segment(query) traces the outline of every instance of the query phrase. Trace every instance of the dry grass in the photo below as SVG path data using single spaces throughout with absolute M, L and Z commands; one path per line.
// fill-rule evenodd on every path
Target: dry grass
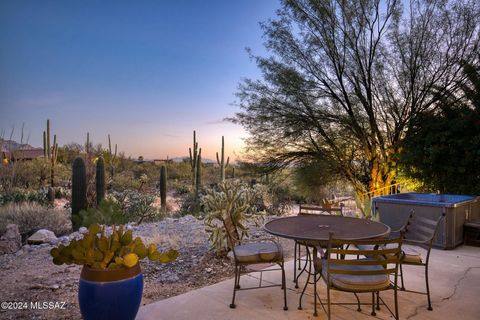
M 40 229 L 47 229 L 54 232 L 58 236 L 71 232 L 71 225 L 70 214 L 67 210 L 61 209 L 56 209 L 39 205 L 34 203 L 20 203 L 18 204 L 10 204 L 0 207 L 0 234 L 4 232 L 6 225 L 12 223 L 18 225 L 21 234 L 23 239 L 24 240 L 36 231 Z

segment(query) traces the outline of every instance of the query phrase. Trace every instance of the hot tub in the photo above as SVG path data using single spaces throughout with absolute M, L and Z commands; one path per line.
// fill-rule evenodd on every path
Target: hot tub
M 480 219 L 480 197 L 473 196 L 441 194 L 409 193 L 401 193 L 397 194 L 377 197 L 372 198 L 372 206 L 374 213 L 380 215 L 380 221 L 390 226 L 392 230 L 396 230 L 400 228 L 405 224 L 412 209 L 415 211 L 415 215 L 419 215 L 431 219 L 436 220 L 444 213 L 446 218 L 441 222 L 434 241 L 434 246 L 439 248 L 448 249 L 452 249 L 463 242 L 463 225 L 466 220 Z

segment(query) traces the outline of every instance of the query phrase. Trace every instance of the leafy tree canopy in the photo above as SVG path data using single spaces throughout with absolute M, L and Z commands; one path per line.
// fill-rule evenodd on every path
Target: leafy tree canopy
M 423 181 L 425 185 L 434 191 L 439 191 L 443 193 L 480 194 L 480 68 L 467 64 L 463 70 L 469 81 L 461 85 L 462 95 L 456 96 L 452 95 L 440 101 L 438 112 L 423 112 L 416 116 L 412 121 L 406 137 L 403 142 L 399 159 L 407 175 Z
M 269 164 L 272 169 L 319 160 L 330 164 L 329 171 L 341 174 L 359 193 L 388 184 L 394 179 L 392 156 L 395 154 L 413 116 L 435 107 L 438 100 L 457 91 L 463 77 L 460 61 L 472 61 L 479 44 L 479 5 L 474 1 L 411 0 L 405 9 L 401 1 L 357 0 L 338 1 L 306 0 L 285 0 L 275 19 L 263 24 L 265 44 L 271 54 L 267 57 L 253 56 L 262 73 L 262 80 L 247 79 L 241 83 L 238 93 L 240 111 L 232 120 L 241 124 L 251 134 L 247 144 L 254 160 Z

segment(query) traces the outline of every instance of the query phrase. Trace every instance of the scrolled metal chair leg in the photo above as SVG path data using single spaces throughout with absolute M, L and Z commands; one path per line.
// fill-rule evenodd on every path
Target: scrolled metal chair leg
M 286 312 L 288 309 L 287 302 L 286 285 L 286 279 L 285 274 L 284 263 L 283 261 L 281 265 L 282 273 L 282 283 L 284 294 L 284 308 L 283 308 Z
M 400 269 L 400 273 L 401 283 L 402 287 L 401 288 L 402 291 L 405 291 L 404 280 L 403 273 L 402 264 L 400 263 L 399 265 Z
M 232 308 L 232 309 L 236 307 L 235 302 L 235 296 L 237 288 L 237 285 L 239 281 L 239 267 L 237 266 L 235 266 L 235 270 L 234 287 L 232 301 L 231 305 L 230 303 L 230 308 Z
M 427 310 L 432 311 L 433 309 L 431 303 L 430 292 L 429 287 L 428 270 L 428 265 L 425 266 L 425 270 L 426 288 L 427 290 L 428 306 Z
M 358 305 L 357 310 L 359 312 L 360 312 L 362 311 L 360 301 L 358 296 L 354 291 L 353 295 L 354 294 L 357 300 L 357 307 Z
M 371 314 L 372 316 L 376 316 L 375 307 L 375 292 L 372 292 L 372 310 Z

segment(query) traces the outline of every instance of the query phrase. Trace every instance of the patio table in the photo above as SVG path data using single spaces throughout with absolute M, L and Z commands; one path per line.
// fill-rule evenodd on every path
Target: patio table
M 350 240 L 359 240 L 380 238 L 388 236 L 390 232 L 390 227 L 382 223 L 364 219 L 349 217 L 313 214 L 311 215 L 303 215 L 279 218 L 271 221 L 264 225 L 264 230 L 273 235 L 298 241 L 305 241 L 311 244 L 325 242 L 329 240 L 329 234 L 333 233 L 336 238 Z M 311 260 L 310 253 L 307 245 L 307 262 L 302 270 L 305 270 L 308 263 L 309 265 L 308 277 L 302 292 L 300 296 L 298 309 L 302 309 L 301 303 L 305 290 L 310 282 L 311 270 Z M 317 255 L 317 249 L 315 245 L 312 245 L 313 249 L 313 254 Z

